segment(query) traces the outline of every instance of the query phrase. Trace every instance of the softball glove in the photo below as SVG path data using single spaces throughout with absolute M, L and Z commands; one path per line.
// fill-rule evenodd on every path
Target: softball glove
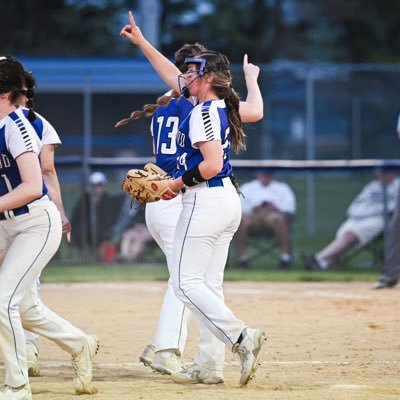
M 166 172 L 154 164 L 152 163 L 147 163 L 143 169 L 133 169 L 129 170 L 122 184 L 122 189 L 132 197 L 142 203 L 154 202 L 161 199 L 166 200 L 170 200 L 178 195 L 170 189 L 169 185 L 171 178 Z

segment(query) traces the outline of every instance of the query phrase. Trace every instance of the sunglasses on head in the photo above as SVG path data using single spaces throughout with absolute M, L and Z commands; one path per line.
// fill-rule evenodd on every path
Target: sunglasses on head
M 20 93 L 24 95 L 29 99 L 32 99 L 34 96 L 34 89 L 22 89 L 24 90 L 20 90 Z

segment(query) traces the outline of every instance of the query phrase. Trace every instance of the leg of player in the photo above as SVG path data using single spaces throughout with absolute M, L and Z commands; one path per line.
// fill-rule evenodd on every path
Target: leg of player
M 153 356 L 150 365 L 153 370 L 162 374 L 170 374 L 178 371 L 182 369 L 181 356 L 183 352 L 187 336 L 187 330 L 186 317 L 188 313 L 183 304 L 175 295 L 171 279 L 169 280 L 167 290 L 160 313 L 159 321 L 156 333 L 151 345 L 148 345 L 139 359 L 145 364 L 149 364 L 150 359 L 149 355 Z M 168 268 L 170 271 L 173 239 L 177 222 L 182 208 L 180 195 L 174 199 L 169 201 L 160 201 L 156 203 L 150 203 L 146 205 L 146 224 L 152 236 L 156 241 L 166 256 Z
M 197 186 L 187 189 L 183 197 L 183 209 L 178 223 L 174 240 L 173 262 L 174 268 L 172 272 L 175 293 L 212 333 L 232 351 L 239 354 L 242 368 L 240 384 L 245 385 L 253 377 L 258 366 L 260 351 L 265 339 L 265 333 L 258 329 L 247 328 L 243 321 L 239 320 L 225 304 L 218 285 L 222 280 L 229 244 L 239 224 L 240 218 L 240 201 L 234 188 L 227 181 L 226 186 L 220 190 Z M 211 199 L 207 190 L 213 190 Z M 206 283 L 204 276 L 211 277 Z M 224 212 L 220 213 L 222 203 Z M 214 226 L 216 232 L 210 232 Z M 193 257 L 200 253 L 202 257 Z M 207 226 L 208 230 L 203 229 Z
M 225 344 L 216 337 L 207 327 L 203 322 L 200 326 L 199 349 L 195 357 L 193 364 L 179 372 L 172 374 L 172 379 L 178 383 L 195 383 L 216 384 L 224 382 L 223 371 L 225 356 Z M 213 266 L 217 265 L 221 266 L 225 265 L 227 255 L 226 250 L 231 238 L 230 234 L 222 236 L 216 245 L 211 260 L 204 278 L 206 286 L 219 298 L 224 302 L 223 287 L 223 269 L 216 270 Z
M 44 306 L 37 295 L 36 282 L 42 270 L 57 250 L 61 237 L 61 222 L 59 214 L 55 206 L 47 196 L 29 206 L 29 213 L 20 217 L 11 223 L 0 225 L 0 236 L 13 238 L 6 251 L 0 272 L 0 339 L 4 356 L 4 362 L 7 372 L 4 393 L 4 398 L 17 389 L 23 398 L 31 398 L 22 391 L 30 392 L 27 371 L 25 337 L 22 327 L 22 323 L 30 331 L 49 338 L 72 355 L 72 361 L 75 371 L 74 384 L 76 393 L 94 393 L 95 389 L 91 386 L 92 372 L 91 361 L 98 348 L 97 338 L 89 336 L 79 330 Z M 32 236 L 32 230 L 37 234 Z
M 35 377 L 40 376 L 40 370 L 38 361 L 39 349 L 39 336 L 31 332 L 24 330 L 26 341 L 27 354 L 27 358 L 28 376 L 31 377 Z M 38 298 L 40 294 L 40 280 L 38 279 L 35 286 L 36 291 Z
M 38 344 L 39 336 L 31 332 L 24 330 L 26 340 L 27 360 L 28 376 L 33 377 L 40 376 L 40 371 L 38 362 L 39 346 Z

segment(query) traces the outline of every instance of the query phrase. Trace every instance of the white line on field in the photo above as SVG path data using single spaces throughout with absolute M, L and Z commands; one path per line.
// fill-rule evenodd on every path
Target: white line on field
M 328 288 L 324 290 L 306 290 L 296 293 L 279 288 L 269 288 L 268 290 L 251 287 L 246 287 L 245 284 L 241 287 L 227 287 L 224 289 L 226 293 L 257 296 L 299 296 L 317 298 L 336 298 L 343 299 L 364 300 L 373 299 L 372 295 L 360 294 L 354 293 L 347 291 L 339 291 L 334 288 Z M 102 282 L 70 283 L 50 283 L 41 285 L 45 288 L 54 289 L 64 288 L 85 289 L 95 288 L 116 289 L 130 289 L 137 288 L 141 291 L 152 293 L 163 293 L 166 288 L 166 282 L 160 283 L 160 282 L 149 284 L 137 281 L 135 282 Z
M 345 366 L 373 364 L 380 365 L 400 365 L 400 361 L 396 360 L 364 361 L 366 362 L 358 361 L 351 361 L 307 360 L 300 360 L 296 361 L 264 361 L 260 364 L 265 365 L 314 365 L 318 366 L 322 365 L 329 366 L 341 365 Z M 101 363 L 95 362 L 95 366 L 99 368 L 103 367 L 108 368 L 130 368 L 143 367 L 143 364 L 138 362 L 114 363 Z M 39 366 L 44 369 L 48 368 L 65 367 L 70 367 L 70 362 L 52 361 L 42 361 Z M 235 361 L 226 361 L 224 364 L 230 366 L 239 365 L 239 362 Z M 4 366 L 0 365 L 0 369 L 4 369 Z

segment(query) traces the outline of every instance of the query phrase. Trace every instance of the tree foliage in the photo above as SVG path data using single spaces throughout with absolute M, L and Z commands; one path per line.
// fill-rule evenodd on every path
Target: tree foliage
M 396 0 L 281 0 L 159 0 L 161 5 L 160 31 L 161 35 L 161 50 L 170 55 L 185 42 L 201 42 L 210 48 L 219 50 L 227 54 L 232 61 L 240 62 L 244 53 L 248 53 L 253 62 L 268 62 L 275 59 L 282 59 L 308 61 L 316 60 L 350 62 L 399 62 L 400 44 L 398 39 L 400 31 L 400 2 Z M 1 52 L 20 55 L 77 56 L 111 56 L 132 54 L 132 46 L 122 41 L 117 34 L 126 19 L 126 11 L 138 5 L 138 1 L 118 0 L 91 1 L 87 0 L 0 0 Z
M 62 0 L 37 0 L 33 1 L 19 0 L 0 0 L 1 4 L 0 21 L 1 32 L 0 36 L 2 53 L 34 56 L 38 55 L 59 56 L 97 56 L 111 53 L 115 46 L 117 32 L 112 32 L 113 23 L 121 6 L 121 1 L 107 1 L 97 4 L 86 2 L 69 2 Z

